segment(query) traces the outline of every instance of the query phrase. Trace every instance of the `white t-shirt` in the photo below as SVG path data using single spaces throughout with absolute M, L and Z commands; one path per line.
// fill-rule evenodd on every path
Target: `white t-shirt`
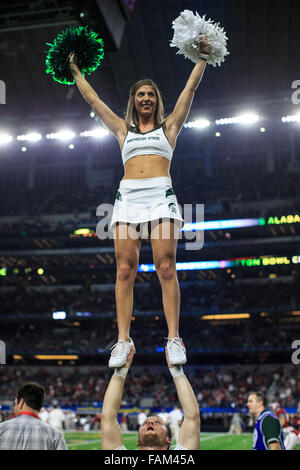
M 65 420 L 65 417 L 63 411 L 60 409 L 54 409 L 49 413 L 48 424 L 60 430 L 64 429 L 63 428 L 62 424 Z
M 179 425 L 183 418 L 183 414 L 181 410 L 179 409 L 175 409 L 169 413 L 169 420 L 170 424 L 176 424 Z
M 143 412 L 140 412 L 138 415 L 138 425 L 141 426 L 147 417 L 147 414 Z
M 48 410 L 42 409 L 38 415 L 41 420 L 46 423 L 48 422 L 49 414 Z
M 158 413 L 158 416 L 166 422 L 168 422 L 169 413 L 165 412 L 160 412 L 162 413 Z
M 169 449 L 172 450 L 188 450 L 188 449 L 181 445 L 177 443 L 175 448 L 173 449 Z M 123 445 L 113 450 L 128 450 L 124 445 L 123 443 Z

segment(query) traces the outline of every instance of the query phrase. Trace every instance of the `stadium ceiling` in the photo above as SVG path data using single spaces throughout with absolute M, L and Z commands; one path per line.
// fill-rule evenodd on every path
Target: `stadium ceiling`
M 103 100 L 119 115 L 124 115 L 130 85 L 139 78 L 150 77 L 158 83 L 163 95 L 166 112 L 170 112 L 192 69 L 193 63 L 176 54 L 176 49 L 168 46 L 173 36 L 172 21 L 185 9 L 189 9 L 220 23 L 227 33 L 229 54 L 220 68 L 208 66 L 199 88 L 191 113 L 191 119 L 200 111 L 204 113 L 221 105 L 250 105 L 255 106 L 257 102 L 286 104 L 290 112 L 297 107 L 291 103 L 292 82 L 299 79 L 298 40 L 300 24 L 300 1 L 293 0 L 136 0 L 133 15 L 125 14 L 125 0 L 113 0 L 123 5 L 126 24 L 119 48 L 107 47 L 104 59 L 99 69 L 88 79 Z M 0 7 L 0 79 L 6 84 L 6 105 L 0 105 L 0 120 L 6 127 L 40 123 L 49 121 L 61 123 L 78 119 L 88 119 L 90 110 L 75 86 L 60 85 L 45 73 L 45 52 L 52 41 L 66 26 L 73 24 L 89 24 L 106 39 L 100 17 L 95 13 L 103 0 L 54 0 L 12 1 L 2 0 Z
M 41 28 L 47 26 L 56 26 L 54 25 L 64 26 L 70 24 L 77 24 L 78 20 L 76 14 L 76 10 L 71 0 L 62 0 L 64 1 L 54 0 L 50 1 L 40 0 L 29 1 L 16 0 L 16 1 L 2 2 L 0 9 L 0 19 L 1 31 L 2 33 L 30 29 Z

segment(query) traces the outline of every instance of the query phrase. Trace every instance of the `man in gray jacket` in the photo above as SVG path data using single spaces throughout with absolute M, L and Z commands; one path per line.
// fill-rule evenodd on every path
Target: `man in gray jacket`
M 14 407 L 14 413 L 15 417 L 0 424 L 0 450 L 68 450 L 62 433 L 51 426 L 45 423 L 40 420 L 38 414 L 42 407 L 45 397 L 45 390 L 40 384 L 33 382 L 28 382 L 21 386 L 16 395 Z

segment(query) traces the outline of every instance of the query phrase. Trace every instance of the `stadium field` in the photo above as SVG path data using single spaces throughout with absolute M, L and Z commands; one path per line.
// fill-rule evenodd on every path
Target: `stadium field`
M 221 433 L 201 433 L 201 450 L 252 450 L 252 434 L 247 433 L 240 435 L 232 435 Z M 75 432 L 65 432 L 64 435 L 69 450 L 100 450 L 101 434 L 100 432 L 84 432 L 79 431 Z M 129 433 L 127 434 L 123 434 L 124 444 L 128 449 L 132 450 L 137 449 L 136 445 L 137 439 L 137 433 Z M 300 446 L 297 446 L 297 450 L 300 450 Z

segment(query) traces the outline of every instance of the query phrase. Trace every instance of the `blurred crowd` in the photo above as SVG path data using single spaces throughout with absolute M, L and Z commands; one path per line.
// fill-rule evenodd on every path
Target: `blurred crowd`
M 268 280 L 268 283 L 250 283 L 236 284 L 233 282 L 227 282 L 220 291 L 214 303 L 214 306 L 218 311 L 242 309 L 254 309 L 283 307 L 288 308 L 293 308 L 297 309 L 300 305 L 300 279 L 296 279 L 294 283 L 286 283 L 278 281 L 274 282 Z
M 300 286 L 297 280 L 292 283 L 278 282 L 239 284 L 233 281 L 219 285 L 190 284 L 181 282 L 181 307 L 180 332 L 188 351 L 231 350 L 245 351 L 290 348 L 293 341 L 300 337 L 300 323 L 288 312 L 300 310 Z M 116 311 L 114 291 L 104 291 L 87 287 L 69 290 L 58 288 L 53 291 L 28 289 L 19 286 L 12 291 L 0 290 L 1 320 L 0 339 L 5 341 L 9 354 L 36 353 L 106 353 L 117 338 Z M 225 176 L 221 173 L 203 177 L 197 172 L 189 171 L 188 180 L 178 173 L 171 179 L 179 204 L 205 204 L 205 220 L 253 217 L 299 213 L 299 174 L 284 171 L 244 173 L 242 167 Z M 102 203 L 114 203 L 118 182 L 114 182 L 110 187 L 97 186 L 92 189 L 82 184 L 72 187 L 46 187 L 30 190 L 23 187 L 7 189 L 0 201 L 0 236 L 13 235 L 23 232 L 37 233 L 47 231 L 71 230 L 86 222 L 96 223 L 96 207 Z M 284 407 L 296 407 L 300 400 L 300 379 L 297 367 L 261 369 L 257 366 L 225 366 L 221 368 L 186 367 L 186 371 L 196 395 L 200 407 L 243 407 L 249 390 L 262 390 Z M 20 366 L 6 366 L 1 369 L 0 396 L 12 400 L 21 381 L 34 380 L 46 386 L 48 404 L 57 399 L 61 406 L 86 405 L 102 401 L 111 373 L 109 369 L 94 368 L 87 372 L 85 368 L 75 367 L 61 369 Z M 131 331 L 137 350 L 148 354 L 164 346 L 164 337 L 167 330 L 162 308 L 161 288 L 157 285 L 134 290 L 134 315 Z M 176 403 L 176 392 L 169 373 L 165 367 L 155 371 L 150 368 L 139 369 L 132 367 L 126 383 L 123 406 L 141 406 L 142 401 L 150 397 L 157 406 L 170 407 Z M 215 322 L 205 321 L 199 314 L 229 313 L 234 311 L 252 313 L 248 320 Z M 251 206 L 247 203 L 279 200 L 276 210 Z M 53 311 L 66 311 L 70 318 L 65 322 L 50 320 Z M 15 223 L 1 221 L 2 216 L 22 216 L 21 220 Z M 85 322 L 77 312 L 90 312 L 104 317 L 89 317 Z M 51 222 L 43 217 L 52 214 L 67 215 Z M 38 314 L 50 321 L 33 321 L 29 316 Z M 26 321 L 18 321 L 18 314 L 27 316 Z M 87 213 L 89 218 L 81 219 L 80 213 Z M 241 203 L 240 209 L 235 208 L 236 203 Z M 144 334 L 147 330 L 147 342 Z
M 253 350 L 274 350 L 289 350 L 294 340 L 300 337 L 300 326 L 292 322 L 285 322 L 284 326 L 274 319 L 263 320 L 255 317 L 251 320 L 218 323 L 212 325 L 208 322 L 200 319 L 182 316 L 180 332 L 190 353 L 205 352 L 226 352 L 234 351 L 245 352 Z M 108 353 L 110 347 L 117 339 L 116 321 L 109 322 L 102 320 L 96 322 L 75 322 L 78 326 L 55 325 L 47 323 L 40 324 L 28 322 L 15 325 L 1 325 L 1 339 L 6 343 L 8 354 L 89 354 L 96 355 L 100 353 Z M 131 334 L 139 354 L 153 354 L 165 345 L 164 338 L 168 332 L 163 316 L 156 320 L 152 317 L 136 317 L 132 323 Z M 144 341 L 143 332 L 147 328 L 147 342 Z
M 289 350 L 294 340 L 300 337 L 300 322 L 295 322 L 295 315 L 289 315 L 263 312 L 251 314 L 247 319 L 215 320 L 195 314 L 182 313 L 180 320 L 180 334 L 184 339 L 186 346 L 190 352 L 208 352 L 237 351 L 244 352 L 254 350 Z M 82 315 L 67 317 L 65 321 L 42 318 L 38 320 L 28 317 L 26 321 L 10 317 L 1 323 L 1 339 L 6 342 L 8 354 L 40 354 L 44 353 L 87 354 L 96 355 L 108 351 L 117 338 L 116 313 L 110 315 L 86 318 Z M 143 313 L 134 312 L 131 327 L 131 335 L 139 352 L 145 354 L 152 353 L 164 346 L 164 338 L 168 332 L 163 312 Z M 144 330 L 147 330 L 147 342 L 144 341 Z
M 300 377 L 296 367 L 292 366 L 272 366 L 263 368 L 259 366 L 235 366 L 201 368 L 184 366 L 185 372 L 194 390 L 200 408 L 212 407 L 237 408 L 245 408 L 248 392 L 255 390 L 260 390 L 267 394 L 268 402 L 277 401 L 284 408 L 298 407 L 300 400 Z M 0 397 L 2 401 L 14 398 L 15 391 L 22 382 L 29 381 L 37 381 L 45 387 L 47 392 L 47 399 L 45 405 L 50 405 L 57 400 L 61 406 L 89 406 L 96 402 L 102 402 L 112 372 L 108 368 L 102 369 L 96 367 L 88 370 L 84 367 L 50 368 L 45 368 L 18 366 L 6 366 L 2 372 L 0 387 Z M 137 368 L 133 365 L 126 380 L 122 408 L 143 406 L 145 399 L 151 400 L 151 407 L 173 407 L 177 402 L 177 396 L 174 384 L 167 367 L 156 368 L 152 371 L 151 367 Z
M 283 282 L 278 279 L 265 282 L 246 281 L 240 282 L 231 279 L 219 285 L 209 282 L 205 283 L 180 281 L 181 294 L 181 310 L 185 312 L 210 311 L 216 312 L 233 311 L 243 308 L 270 308 L 274 307 L 285 308 L 292 308 L 299 307 L 300 299 L 300 279 L 296 278 L 293 282 Z M 49 313 L 53 310 L 66 309 L 70 313 L 81 311 L 90 311 L 94 313 L 102 313 L 115 311 L 115 298 L 113 290 L 101 290 L 96 287 L 92 288 L 89 283 L 79 288 L 65 289 L 61 287 L 53 289 L 31 289 L 20 285 L 13 290 L 0 290 L 0 298 L 2 313 Z M 161 288 L 156 278 L 149 285 L 134 287 L 134 308 L 143 311 L 156 311 L 162 309 Z
M 91 209 L 87 216 L 82 218 L 77 210 L 72 207 L 65 207 L 66 212 L 62 219 L 56 219 L 54 216 L 51 220 L 44 218 L 50 214 L 48 213 L 39 214 L 38 210 L 32 215 L 24 217 L 14 222 L 2 221 L 0 215 L 0 236 L 7 237 L 5 236 L 13 235 L 17 237 L 21 235 L 32 235 L 59 232 L 73 231 L 79 227 L 89 227 L 94 231 L 100 219 L 96 215 L 96 207 Z M 277 204 L 270 209 L 267 209 L 258 207 L 254 208 L 245 206 L 239 207 L 234 206 L 228 201 L 223 201 L 217 206 L 212 207 L 208 204 L 205 205 L 204 212 L 204 221 L 215 220 L 253 218 L 265 217 L 265 218 L 299 213 L 299 205 L 296 201 L 285 204 Z M 196 221 L 195 204 L 193 207 L 193 220 Z M 183 210 L 184 203 L 182 199 L 180 204 Z M 113 204 L 114 199 L 112 199 L 106 203 Z M 187 204 L 192 204 L 189 200 Z
M 293 283 L 277 282 L 241 284 L 229 281 L 218 289 L 215 284 L 181 283 L 181 318 L 180 322 L 181 334 L 185 339 L 187 347 L 194 350 L 216 349 L 221 350 L 239 349 L 245 351 L 252 348 L 289 348 L 295 338 L 300 336 L 300 322 L 296 323 L 292 311 L 299 311 L 300 297 L 299 280 Z M 14 323 L 1 321 L 1 339 L 6 342 L 11 353 L 24 352 L 91 352 L 97 353 L 104 350 L 113 343 L 116 337 L 116 311 L 114 291 L 103 291 L 87 287 L 78 289 L 65 290 L 61 288 L 49 291 L 17 288 L 13 291 L 0 291 L 2 319 L 12 319 Z M 167 330 L 162 308 L 161 289 L 156 285 L 134 290 L 134 316 L 131 328 L 131 334 L 135 339 L 136 345 L 146 353 L 163 346 L 163 337 L 158 336 L 157 332 Z M 201 315 L 236 312 L 250 312 L 254 310 L 249 319 L 212 324 L 202 319 Z M 57 311 L 66 311 L 69 327 L 62 322 L 52 320 L 52 314 Z M 48 321 L 38 323 L 29 317 L 38 315 Z M 149 342 L 143 342 L 143 331 L 147 327 Z M 17 321 L 19 315 L 26 316 L 28 320 Z M 290 315 L 282 313 L 290 309 Z M 90 316 L 85 318 L 87 312 Z M 72 326 L 72 320 L 76 326 Z
M 228 313 L 232 312 L 264 309 L 269 310 L 275 309 L 290 310 L 300 308 L 300 279 L 296 278 L 291 282 L 284 282 L 279 279 L 272 280 L 268 279 L 264 282 L 238 281 L 230 279 L 219 284 L 210 281 L 206 283 L 180 281 L 181 296 L 181 312 L 198 313 Z M 33 314 L 50 315 L 53 311 L 62 310 L 74 315 L 78 312 L 90 312 L 96 314 L 112 312 L 116 311 L 114 290 L 102 290 L 87 284 L 78 288 L 65 289 L 61 287 L 53 289 L 31 289 L 20 285 L 12 290 L 0 290 L 1 315 Z M 150 283 L 144 286 L 134 286 L 134 310 L 139 311 L 161 312 L 162 308 L 161 288 L 156 278 Z
M 230 206 L 236 203 L 246 203 L 260 201 L 288 200 L 296 202 L 300 196 L 298 183 L 299 175 L 294 173 L 279 171 L 270 174 L 262 171 L 251 174 L 246 173 L 237 167 L 234 174 L 224 177 L 223 173 L 202 177 L 199 185 L 199 171 L 189 171 L 188 182 L 179 174 L 172 176 L 172 182 L 178 201 L 181 205 L 188 204 L 205 204 L 209 214 L 209 205 L 219 205 L 220 217 L 239 216 Z M 73 187 L 64 186 L 58 187 L 50 187 L 44 186 L 42 192 L 39 187 L 32 189 L 19 187 L 17 192 L 14 187 L 7 188 L 5 196 L 0 202 L 0 216 L 13 216 L 20 215 L 24 216 L 24 222 L 32 217 L 36 218 L 46 214 L 77 214 L 84 211 L 94 215 L 99 204 L 106 203 L 114 203 L 119 181 L 115 181 L 108 187 L 98 185 L 91 188 L 84 184 L 77 185 Z M 255 211 L 258 218 L 258 209 L 248 209 L 246 204 L 247 216 L 251 216 Z M 242 212 L 245 216 L 245 208 Z

